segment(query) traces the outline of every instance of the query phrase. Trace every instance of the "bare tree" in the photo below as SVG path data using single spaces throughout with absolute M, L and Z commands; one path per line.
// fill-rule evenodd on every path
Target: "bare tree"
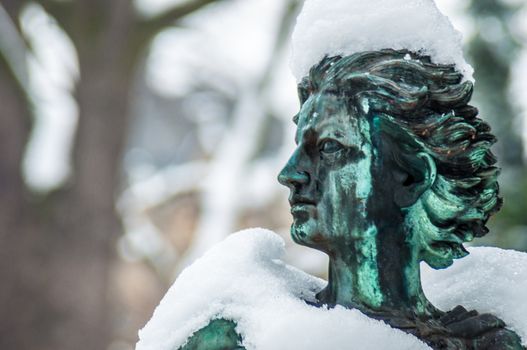
M 4 52 L 0 54 L 0 137 L 2 148 L 0 163 L 0 269 L 2 284 L 0 291 L 0 349 L 103 349 L 108 347 L 111 331 L 111 308 L 108 295 L 109 268 L 114 257 L 114 243 L 120 230 L 120 224 L 114 206 L 121 156 L 125 141 L 129 114 L 130 91 L 134 74 L 147 46 L 153 37 L 166 27 L 177 24 L 183 17 L 219 0 L 191 0 L 177 5 L 164 13 L 149 19 L 141 19 L 130 0 L 77 0 L 67 1 L 37 0 L 39 4 L 53 17 L 73 42 L 79 59 L 80 77 L 74 90 L 79 109 L 79 119 L 73 151 L 72 177 L 65 186 L 42 198 L 35 198 L 26 190 L 20 171 L 22 158 L 31 127 L 31 109 L 24 87 L 16 78 Z M 15 0 L 2 0 L 2 5 L 17 26 L 20 13 L 27 1 Z

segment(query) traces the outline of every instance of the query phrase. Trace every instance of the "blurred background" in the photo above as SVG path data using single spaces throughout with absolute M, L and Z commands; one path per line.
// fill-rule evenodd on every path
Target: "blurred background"
M 291 120 L 298 108 L 295 82 L 288 69 L 290 33 L 302 0 L 0 0 L 0 348 L 22 350 L 103 349 L 116 350 L 133 349 L 138 332 L 179 272 L 209 247 L 237 229 L 259 226 L 271 229 L 287 237 L 287 261 L 311 273 L 324 276 L 325 256 L 292 244 L 287 234 L 290 219 L 286 190 L 274 180 L 293 148 L 294 125 Z M 527 176 L 525 164 L 527 101 L 527 6 L 524 0 L 437 0 L 438 5 L 464 34 L 467 57 L 475 69 L 476 87 L 473 102 L 493 127 L 500 142 L 494 147 L 503 169 L 501 183 L 505 206 L 491 221 L 492 233 L 473 243 L 527 251 Z

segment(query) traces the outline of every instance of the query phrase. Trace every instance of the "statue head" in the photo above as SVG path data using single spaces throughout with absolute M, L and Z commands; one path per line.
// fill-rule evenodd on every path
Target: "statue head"
M 467 255 L 462 243 L 487 234 L 486 224 L 489 217 L 501 207 L 498 191 L 496 160 L 490 149 L 495 140 L 487 123 L 477 117 L 477 109 L 468 104 L 474 87 L 451 65 L 432 64 L 430 58 L 406 51 L 382 50 L 359 53 L 344 57 L 327 57 L 311 69 L 309 74 L 298 85 L 301 108 L 294 120 L 297 125 L 296 139 L 297 147 L 279 177 L 279 181 L 290 188 L 291 211 L 294 219 L 291 229 L 293 239 L 298 243 L 322 250 L 330 255 L 342 254 L 342 250 L 355 250 L 355 254 L 370 255 L 393 254 L 393 250 L 417 262 L 424 261 L 434 268 L 448 267 L 454 259 Z

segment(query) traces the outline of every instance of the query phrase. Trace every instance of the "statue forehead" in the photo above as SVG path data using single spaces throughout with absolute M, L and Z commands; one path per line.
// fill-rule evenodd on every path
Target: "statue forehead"
M 361 135 L 362 124 L 367 123 L 366 118 L 360 118 L 353 108 L 348 108 L 347 104 L 349 100 L 333 92 L 321 91 L 312 95 L 302 104 L 297 121 L 297 127 L 296 140 L 298 144 L 305 133 L 313 133 L 320 138 L 330 137 L 339 139 L 343 138 L 360 139 Z

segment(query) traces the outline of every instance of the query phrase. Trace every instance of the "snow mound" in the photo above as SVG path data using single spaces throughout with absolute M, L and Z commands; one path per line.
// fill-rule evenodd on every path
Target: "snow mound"
M 323 288 L 326 282 L 285 264 L 279 258 L 284 254 L 284 242 L 278 235 L 263 229 L 249 229 L 232 235 L 214 247 L 181 274 L 156 309 L 152 318 L 139 333 L 140 339 L 135 350 L 173 350 L 184 344 L 189 335 L 207 325 L 211 319 L 223 317 L 235 321 L 238 325 L 236 331 L 243 336 L 243 345 L 248 349 L 306 349 L 361 349 L 365 350 L 384 349 L 429 349 L 426 345 L 414 337 L 367 317 L 358 311 L 337 307 L 333 309 L 315 308 L 302 300 L 313 300 L 316 292 Z
M 326 282 L 283 263 L 280 258 L 284 252 L 284 240 L 269 230 L 251 229 L 238 232 L 215 246 L 180 275 L 156 309 L 152 318 L 139 333 L 140 339 L 135 350 L 174 350 L 183 345 L 191 334 L 205 326 L 213 319 L 222 317 L 237 322 L 236 330 L 243 337 L 243 344 L 247 349 L 272 350 L 358 349 L 365 350 L 392 349 L 396 350 L 429 349 L 426 345 L 416 338 L 383 323 L 369 318 L 358 311 L 338 307 L 331 309 L 313 307 L 302 300 L 313 300 L 316 292 L 324 287 Z M 427 268 L 423 270 L 423 283 L 426 294 L 435 305 L 446 311 L 460 304 L 469 309 L 475 309 L 482 313 L 489 312 L 501 318 L 525 341 L 527 335 L 527 254 L 494 248 L 471 248 L 469 256 L 458 261 L 449 269 L 438 271 Z
M 449 310 L 458 305 L 462 305 L 469 310 L 474 309 L 482 313 L 490 313 L 504 320 L 508 327 L 516 332 L 522 339 L 523 345 L 527 345 L 527 253 L 490 247 L 473 247 L 468 249 L 470 253 L 467 257 L 455 261 L 452 266 L 444 270 L 434 270 L 423 263 L 422 270 L 423 289 L 428 298 L 434 305 L 443 310 Z
M 293 73 L 298 82 L 309 73 L 309 69 L 326 56 L 347 55 L 364 51 L 387 49 L 405 49 L 431 56 L 433 62 L 443 64 L 454 64 L 467 80 L 472 80 L 473 68 L 465 61 L 462 50 L 462 35 L 453 26 L 447 17 L 440 12 L 433 0 L 306 0 L 297 21 L 293 36 L 292 47 L 293 51 L 291 63 Z

